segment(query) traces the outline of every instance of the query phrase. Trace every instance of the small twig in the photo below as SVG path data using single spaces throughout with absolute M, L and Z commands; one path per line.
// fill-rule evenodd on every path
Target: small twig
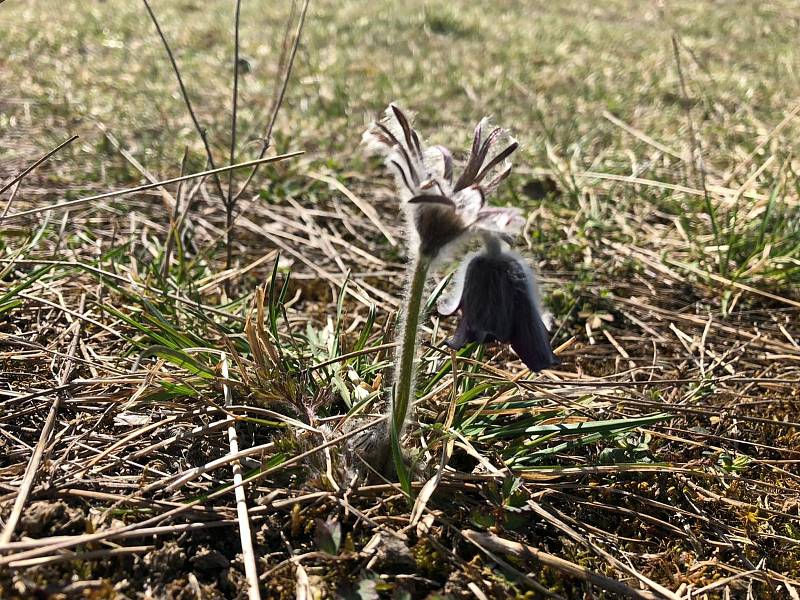
M 307 174 L 310 178 L 326 183 L 331 187 L 341 192 L 346 197 L 375 225 L 391 246 L 396 246 L 397 242 L 388 230 L 381 220 L 376 210 L 370 202 L 365 201 L 357 196 L 336 178 L 319 173 L 311 172 Z
M 155 527 L 143 528 L 114 535 L 110 535 L 103 540 L 108 541 L 114 539 L 127 539 L 171 534 L 190 533 L 220 527 L 237 525 L 237 520 L 220 520 L 218 521 L 202 521 Z M 85 534 L 73 536 L 55 536 L 38 539 L 29 539 L 10 543 L 0 547 L 0 552 L 22 551 L 45 546 L 56 541 L 75 539 L 80 543 Z
M 5 186 L 0 191 L 0 197 L 7 189 L 11 188 L 11 192 L 0 216 L 0 222 L 7 215 L 14 201 L 19 190 L 22 179 L 29 173 L 60 149 L 78 137 L 79 136 L 73 136 L 61 144 L 39 159 L 22 172 L 16 176 Z M 63 235 L 63 222 L 61 235 Z M 61 238 L 59 235 L 59 243 Z M 23 251 L 20 248 L 20 253 Z M 56 244 L 56 251 L 58 246 Z
M 104 135 L 107 141 L 119 152 L 121 156 L 149 182 L 154 183 L 158 180 L 130 151 L 123 147 L 119 140 L 101 123 L 97 123 L 97 126 Z M 162 197 L 168 207 L 177 203 L 176 199 L 171 195 L 167 189 L 161 189 Z M 185 174 L 182 161 L 181 175 Z M 175 210 L 173 205 L 173 211 Z
M 235 10 L 234 43 L 233 78 L 230 154 L 229 164 L 234 164 L 236 147 L 237 128 L 239 61 L 240 16 L 241 0 L 237 0 Z M 226 222 L 226 269 L 231 269 L 232 260 L 233 228 L 233 214 L 235 202 L 233 195 L 233 177 L 234 173 L 231 169 L 228 174 L 228 183 L 227 198 L 225 202 Z M 228 282 L 225 287 L 229 287 Z
M 285 94 L 292 71 L 294 62 L 301 37 L 310 0 L 305 0 L 300 14 L 298 26 L 294 38 L 292 48 L 281 85 L 272 107 L 271 114 L 263 139 L 262 146 L 259 154 L 259 158 L 263 157 L 270 145 L 273 129 L 280 109 L 282 105 Z M 245 181 L 232 200 L 234 204 L 246 190 L 259 168 L 255 167 L 248 175 Z
M 69 144 L 79 137 L 74 135 L 69 138 L 48 152 L 14 177 L 0 189 L 0 196 L 8 189 L 23 178 L 57 152 L 62 148 Z
M 11 261 L 22 265 L 27 264 L 41 265 L 48 264 L 78 268 L 101 277 L 106 277 L 122 283 L 131 284 L 136 294 L 140 294 L 142 290 L 163 296 L 182 304 L 209 313 L 216 314 L 235 321 L 244 322 L 245 318 L 223 311 L 218 308 L 201 304 L 197 301 L 148 286 L 140 282 L 135 282 L 118 274 L 103 270 L 91 265 L 75 261 L 40 260 L 22 259 L 12 259 L 0 258 L 0 264 L 12 264 Z
M 167 491 L 173 491 L 190 482 L 208 472 L 217 468 L 234 462 L 238 463 L 239 459 L 241 458 L 263 453 L 274 448 L 276 443 L 271 442 L 239 451 L 233 454 L 229 454 L 199 467 L 195 467 L 178 475 L 176 479 L 163 488 Z M 234 422 L 234 419 L 225 421 L 226 424 Z
M 209 165 L 213 171 L 215 168 L 215 164 L 205 130 L 200 124 L 193 109 L 192 105 L 183 81 L 180 71 L 169 44 L 148 1 L 149 0 L 142 0 L 162 42 L 166 51 L 179 85 L 180 91 L 195 128 L 199 135 L 203 143 Z M 225 198 L 219 175 L 215 173 L 214 178 L 221 200 Z
M 607 110 L 603 110 L 602 116 L 631 135 L 651 146 L 662 153 L 669 155 L 682 161 L 685 158 L 680 153 L 660 142 L 638 129 L 626 123 Z
M 154 546 L 132 546 L 128 547 L 123 547 L 74 553 L 70 552 L 65 554 L 52 556 L 45 556 L 13 562 L 9 564 L 9 568 L 25 568 L 35 566 L 39 566 L 50 565 L 56 563 L 70 561 L 85 561 L 91 559 L 105 559 L 110 557 L 149 552 Z

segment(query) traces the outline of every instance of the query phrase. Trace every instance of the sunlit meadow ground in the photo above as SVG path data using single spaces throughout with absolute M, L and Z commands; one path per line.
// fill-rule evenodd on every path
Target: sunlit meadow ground
M 260 448 L 243 462 L 262 597 L 528 597 L 795 598 L 800 591 L 800 450 L 797 413 L 800 381 L 800 161 L 795 157 L 800 131 L 800 10 L 794 2 L 684 1 L 446 2 L 312 1 L 269 153 L 304 150 L 300 157 L 262 168 L 239 203 L 232 270 L 225 270 L 225 215 L 212 179 L 119 197 L 0 223 L 0 527 L 14 525 L 10 544 L 0 545 L 0 597 L 247 597 L 229 461 L 180 486 L 176 478 L 229 453 L 220 351 L 227 352 L 240 449 Z M 465 350 L 454 387 L 450 355 L 439 349 L 453 322 L 427 319 L 418 411 L 407 444 L 420 485 L 437 473 L 447 440 L 456 442 L 436 491 L 416 512 L 391 481 L 350 488 L 341 466 L 341 442 L 302 461 L 293 458 L 343 434 L 342 419 L 380 413 L 391 376 L 392 325 L 403 290 L 402 221 L 383 168 L 362 154 L 360 134 L 391 100 L 406 108 L 432 142 L 466 150 L 474 124 L 487 113 L 522 141 L 512 178 L 491 201 L 523 207 L 530 220 L 518 247 L 539 268 L 562 366 L 533 377 L 500 346 Z M 0 185 L 73 134 L 80 137 L 0 197 L 0 216 L 179 175 L 185 149 L 187 173 L 205 170 L 207 160 L 160 41 L 141 1 L 0 2 Z M 152 1 L 218 166 L 229 163 L 234 2 Z M 236 162 L 257 157 L 301 5 L 243 0 Z M 56 397 L 54 425 L 18 520 L 12 508 Z M 176 196 L 186 214 L 178 241 L 165 253 Z M 265 282 L 263 327 L 252 306 Z M 160 521 L 158 516 L 195 499 L 194 507 Z M 58 535 L 68 550 L 51 547 Z

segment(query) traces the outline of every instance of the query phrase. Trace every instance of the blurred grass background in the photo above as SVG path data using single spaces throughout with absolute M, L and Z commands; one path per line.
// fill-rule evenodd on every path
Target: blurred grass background
M 293 145 L 318 154 L 320 160 L 349 157 L 356 150 L 361 130 L 391 99 L 417 113 L 419 128 L 434 131 L 435 140 L 464 147 L 470 127 L 486 113 L 513 128 L 524 143 L 531 166 L 546 163 L 545 140 L 568 152 L 579 149 L 587 166 L 597 159 L 628 161 L 617 150 L 626 134 L 601 116 L 604 109 L 663 143 L 680 149 L 686 141 L 686 118 L 670 36 L 674 33 L 690 52 L 683 60 L 694 113 L 705 142 L 706 160 L 722 171 L 739 161 L 794 104 L 799 93 L 797 38 L 800 16 L 791 2 L 740 3 L 735 1 L 647 3 L 617 0 L 592 5 L 582 1 L 465 3 L 412 1 L 404 2 L 322 1 L 313 3 L 279 129 L 281 146 Z M 8 2 L 2 13 L 4 35 L 0 41 L 0 82 L 4 89 L 0 122 L 6 134 L 19 126 L 40 128 L 49 138 L 36 140 L 43 148 L 75 131 L 82 135 L 83 166 L 91 173 L 102 137 L 92 125 L 97 120 L 131 145 L 135 156 L 150 168 L 176 164 L 185 143 L 199 150 L 162 47 L 140 3 L 118 0 L 91 2 Z M 232 7 L 227 2 L 154 1 L 153 6 L 172 45 L 196 108 L 219 153 L 227 147 L 230 103 Z M 256 139 L 271 97 L 289 3 L 243 3 L 241 53 L 247 64 L 240 86 L 243 131 Z M 794 122 L 785 131 L 789 139 L 798 132 Z M 2 158 L 17 150 L 5 147 Z

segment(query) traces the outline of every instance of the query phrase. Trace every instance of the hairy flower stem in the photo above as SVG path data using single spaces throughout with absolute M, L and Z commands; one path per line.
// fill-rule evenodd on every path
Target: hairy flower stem
M 404 470 L 402 462 L 402 456 L 398 456 L 400 438 L 409 417 L 415 379 L 418 331 L 424 292 L 427 276 L 433 257 L 419 252 L 414 258 L 409 268 L 411 277 L 410 286 L 406 299 L 406 303 L 402 333 L 402 340 L 400 350 L 400 357 L 392 403 L 392 419 L 391 426 L 392 448 L 398 473 L 401 477 Z

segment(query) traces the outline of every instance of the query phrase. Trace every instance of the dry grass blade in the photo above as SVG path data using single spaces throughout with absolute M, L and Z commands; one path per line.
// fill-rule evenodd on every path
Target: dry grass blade
M 142 537 L 179 534 L 183 532 L 197 532 L 220 527 L 229 527 L 237 524 L 236 520 L 207 521 L 172 525 L 157 527 L 145 527 L 104 538 L 105 542 L 115 539 L 130 539 Z M 24 540 L 10 543 L 0 548 L 0 552 L 9 552 L 17 550 L 25 550 L 47 545 L 60 538 L 52 537 L 47 539 L 35 540 Z M 62 539 L 70 539 L 65 535 Z
M 0 188 L 0 196 L 6 191 L 26 177 L 30 173 L 52 156 L 58 152 L 62 148 L 66 146 L 79 137 L 74 135 L 69 138 L 48 152 L 28 166 L 15 176 L 8 182 Z M 12 194 L 5 206 L 2 215 L 0 215 L 0 220 L 8 214 L 14 194 Z
M 335 178 L 323 174 L 311 172 L 308 176 L 326 183 L 341 192 L 347 198 L 379 229 L 381 233 L 392 246 L 398 245 L 395 239 L 383 223 L 373 206 L 366 202 L 355 194 Z
M 61 562 L 74 561 L 87 561 L 95 559 L 105 559 L 123 555 L 131 554 L 146 553 L 152 550 L 154 546 L 129 546 L 127 547 L 115 548 L 83 552 L 69 552 L 62 555 L 52 556 L 45 556 L 26 560 L 22 560 L 10 563 L 9 567 L 13 569 L 21 569 L 29 567 L 50 565 Z
M 221 200 L 225 197 L 219 175 L 220 171 L 215 170 L 215 162 L 206 133 L 206 129 L 200 124 L 194 110 L 189 96 L 184 84 L 182 76 L 170 46 L 150 5 L 148 0 L 142 0 L 150 18 L 156 29 L 158 35 L 161 40 L 169 59 L 172 68 L 177 80 L 181 94 L 196 131 L 202 140 L 209 166 L 212 168 L 210 174 L 212 174 Z
M 177 489 L 206 473 L 212 470 L 235 462 L 244 457 L 250 456 L 263 453 L 274 448 L 274 443 L 270 443 L 256 446 L 242 450 L 234 454 L 223 457 L 199 467 L 190 470 L 182 474 L 178 477 L 165 488 L 169 492 Z M 234 421 L 234 419 L 227 419 L 223 422 L 227 425 Z
M 650 145 L 663 153 L 674 157 L 680 160 L 684 158 L 681 154 L 652 138 L 645 133 L 627 124 L 614 115 L 607 111 L 603 111 L 603 117 L 619 127 L 628 133 Z
M 144 191 L 183 181 L 204 177 L 213 174 L 217 174 L 240 168 L 281 161 L 303 155 L 302 150 L 285 154 L 252 160 L 237 164 L 185 175 L 173 178 L 122 190 L 108 192 L 74 200 L 58 203 L 50 206 L 18 212 L 4 217 L 0 222 L 9 221 L 26 216 L 83 205 L 100 200 Z
M 723 186 L 727 186 L 743 171 L 751 164 L 754 158 L 760 154 L 763 150 L 800 112 L 800 103 L 798 103 L 792 109 L 759 143 L 743 160 L 739 162 L 733 170 L 725 178 L 722 183 Z
M 249 518 L 245 490 L 242 485 L 242 468 L 240 463 L 237 459 L 232 466 L 235 491 L 237 515 L 239 522 L 239 531 L 246 575 L 248 582 L 248 597 L 252 600 L 260 600 L 259 582 Z M 228 438 L 231 455 L 236 455 L 239 451 L 238 439 L 235 420 L 230 423 L 228 430 Z M 227 355 L 223 352 L 221 356 L 221 364 L 222 376 L 227 380 L 229 376 L 229 371 Z M 227 384 L 223 384 L 224 402 L 227 407 L 233 404 L 230 388 Z
M 711 279 L 716 282 L 773 300 L 785 305 L 800 308 L 800 301 L 798 301 L 763 290 L 726 278 L 714 273 L 702 271 L 693 265 L 671 259 L 667 259 L 668 264 L 675 266 L 699 276 Z
M 641 600 L 654 600 L 664 597 L 644 590 L 639 590 L 579 566 L 556 556 L 536 549 L 530 546 L 507 540 L 491 534 L 483 534 L 469 529 L 462 532 L 465 538 L 481 550 L 488 549 L 493 551 L 512 555 L 520 559 L 535 560 L 566 575 L 582 579 L 600 588 L 613 593 L 620 597 L 634 598 Z

